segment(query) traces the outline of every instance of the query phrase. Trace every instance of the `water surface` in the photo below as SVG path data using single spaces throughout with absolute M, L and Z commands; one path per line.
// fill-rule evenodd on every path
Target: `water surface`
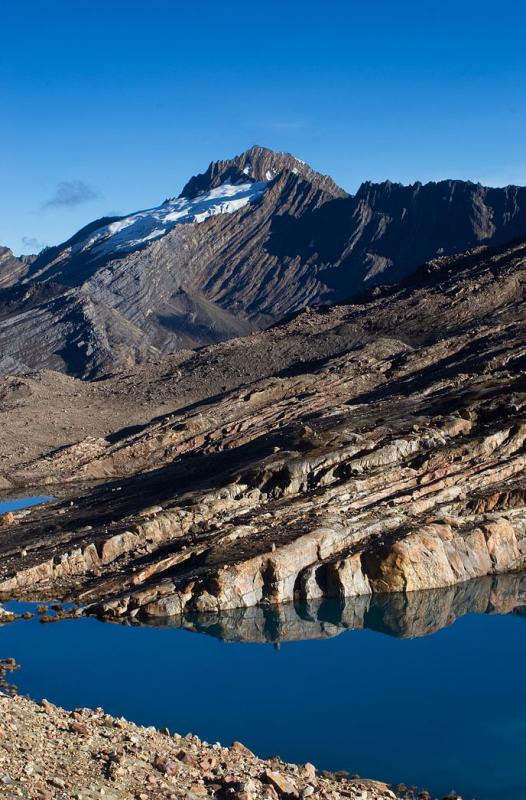
M 290 761 L 312 761 L 322 769 L 346 769 L 360 775 L 426 787 L 439 796 L 454 788 L 468 800 L 525 800 L 526 794 L 526 696 L 523 689 L 526 651 L 526 577 L 479 580 L 448 590 L 320 603 L 301 608 L 255 609 L 185 619 L 184 626 L 132 627 L 84 619 L 44 625 L 35 620 L 22 621 L 0 628 L 0 657 L 14 657 L 23 667 L 15 677 L 21 691 L 37 698 L 44 697 L 67 708 L 101 705 L 111 713 L 185 733 L 190 730 L 209 741 L 243 741 L 261 756 L 279 755 Z
M 36 496 L 26 497 L 28 496 L 16 499 L 0 499 L 0 515 L 9 511 L 15 511 L 41 504 L 49 501 L 54 498 L 50 496 Z

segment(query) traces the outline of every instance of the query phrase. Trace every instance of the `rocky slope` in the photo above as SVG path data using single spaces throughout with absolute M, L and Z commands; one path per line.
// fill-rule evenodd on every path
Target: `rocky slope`
M 303 312 L 283 325 L 201 351 L 171 370 L 169 358 L 152 385 L 166 386 L 167 397 L 198 375 L 219 376 L 231 386 L 216 393 L 217 383 L 192 389 L 203 397 L 132 430 L 125 429 L 103 438 L 91 437 L 12 469 L 3 477 L 12 485 L 45 484 L 69 489 L 66 501 L 20 514 L 5 522 L 6 534 L 0 537 L 0 592 L 71 597 L 91 612 L 111 618 L 154 619 L 233 608 L 450 586 L 478 576 L 518 571 L 526 565 L 525 467 L 526 408 L 524 286 L 526 279 L 526 240 L 512 245 L 429 262 L 402 286 L 375 290 L 354 304 Z M 89 490 L 75 488 L 75 482 L 105 481 Z M 124 397 L 134 379 L 121 388 Z
M 189 734 L 185 736 L 138 726 L 119 718 L 113 718 L 101 710 L 79 709 L 67 712 L 43 700 L 38 705 L 24 698 L 4 696 L 0 691 L 0 792 L 3 800 L 65 800 L 71 798 L 82 800 L 170 800 L 208 798 L 239 800 L 272 800 L 314 797 L 335 800 L 342 798 L 377 800 L 402 797 L 384 783 L 351 777 L 346 773 L 319 773 L 312 764 L 297 765 L 285 763 L 277 757 L 267 760 L 260 759 L 237 741 L 229 747 L 204 742 Z M 415 798 L 417 794 L 403 792 L 404 797 Z
M 158 359 L 160 355 L 241 335 L 270 324 L 306 306 L 345 300 L 375 283 L 392 283 L 406 276 L 428 258 L 460 252 L 483 242 L 500 243 L 526 233 L 526 188 L 491 189 L 457 180 L 404 186 L 395 183 L 365 184 L 351 197 L 328 178 L 292 156 L 256 147 L 233 159 L 212 163 L 206 172 L 191 179 L 178 198 L 168 200 L 159 207 L 125 217 L 101 219 L 89 224 L 63 245 L 45 250 L 29 265 L 0 270 L 0 374 L 20 373 L 37 368 L 60 370 L 82 378 L 99 376 Z
M 344 193 L 329 180 L 292 158 L 258 148 L 219 166 L 220 184 L 215 171 L 197 199 L 191 187 L 178 199 L 166 201 L 160 208 L 123 218 L 102 219 L 86 227 L 63 245 L 46 250 L 37 258 L 25 279 L 0 294 L 0 351 L 5 362 L 2 374 L 20 372 L 36 366 L 63 370 L 85 378 L 129 367 L 134 363 L 158 357 L 162 353 L 200 345 L 246 333 L 288 311 L 292 303 L 305 304 L 313 287 L 295 285 L 272 314 L 265 308 L 264 294 L 287 290 L 279 272 L 279 259 L 261 249 L 277 214 L 301 215 Z M 253 302 L 241 288 L 249 276 L 253 290 L 256 283 L 269 284 Z M 263 168 L 266 179 L 257 181 L 245 171 L 251 169 L 257 176 Z

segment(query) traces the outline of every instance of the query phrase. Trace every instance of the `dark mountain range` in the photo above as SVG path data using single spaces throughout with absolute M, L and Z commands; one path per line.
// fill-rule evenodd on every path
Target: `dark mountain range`
M 166 200 L 161 206 L 124 217 L 104 218 L 91 223 L 64 244 L 47 250 L 31 261 L 0 257 L 0 375 L 45 367 L 92 378 L 171 352 L 230 338 L 266 326 L 305 306 L 343 301 L 375 284 L 397 282 L 430 258 L 465 251 L 483 243 L 500 244 L 526 233 L 526 188 L 489 189 L 476 184 L 457 181 L 411 185 L 364 183 L 353 197 L 295 157 L 256 147 L 235 158 L 212 163 L 206 172 L 191 179 L 177 198 Z

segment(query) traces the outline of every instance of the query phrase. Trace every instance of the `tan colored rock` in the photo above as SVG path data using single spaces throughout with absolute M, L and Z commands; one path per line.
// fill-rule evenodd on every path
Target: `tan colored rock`
M 121 718 L 116 720 L 99 709 L 83 709 L 67 712 L 45 701 L 38 705 L 28 699 L 0 694 L 0 748 L 9 755 L 9 784 L 9 796 L 33 799 L 61 796 L 95 798 L 105 797 L 117 800 L 192 797 L 214 798 L 221 792 L 233 797 L 260 798 L 296 797 L 304 783 L 298 776 L 302 768 L 278 760 L 264 761 L 240 746 L 228 749 L 210 745 L 193 736 L 170 736 L 151 728 L 142 728 Z M 362 785 L 328 776 L 316 778 L 316 789 L 321 796 L 341 800 L 363 800 Z M 371 782 L 370 800 L 388 800 L 393 796 L 385 784 Z
M 510 571 L 517 568 L 523 563 L 518 546 L 515 530 L 507 520 L 501 520 L 490 524 L 483 530 L 476 529 L 460 533 L 454 532 L 447 526 L 432 525 L 410 534 L 392 545 L 367 554 L 364 558 L 365 569 L 369 577 L 372 590 L 377 592 L 412 591 L 446 586 L 492 573 Z
M 307 761 L 300 769 L 300 774 L 307 780 L 314 780 L 316 777 L 316 770 L 313 764 Z
M 105 541 L 102 546 L 101 560 L 104 565 L 112 562 L 124 554 L 136 548 L 140 543 L 139 537 L 129 532 L 126 532 L 116 535 Z
M 239 741 L 233 741 L 230 747 L 230 750 L 236 753 L 240 753 L 245 756 L 253 757 L 253 752 Z
M 298 790 L 295 781 L 291 778 L 281 773 L 274 770 L 265 770 L 265 779 L 277 790 L 278 794 L 293 797 L 298 796 Z

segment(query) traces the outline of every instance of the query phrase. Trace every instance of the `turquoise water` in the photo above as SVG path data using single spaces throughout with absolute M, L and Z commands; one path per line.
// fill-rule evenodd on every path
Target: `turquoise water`
M 43 625 L 36 620 L 22 621 L 0 628 L 0 657 L 14 657 L 23 667 L 15 676 L 21 691 L 37 698 L 44 697 L 67 708 L 100 705 L 112 713 L 184 733 L 190 730 L 209 741 L 241 740 L 263 757 L 277 754 L 290 761 L 313 761 L 319 768 L 342 769 L 365 776 L 417 785 L 441 796 L 454 788 L 467 800 L 526 800 L 526 695 L 524 691 L 524 666 L 526 659 L 526 577 L 482 580 L 444 591 L 323 603 L 309 607 L 257 610 L 185 619 L 184 626 L 128 627 L 86 619 Z

